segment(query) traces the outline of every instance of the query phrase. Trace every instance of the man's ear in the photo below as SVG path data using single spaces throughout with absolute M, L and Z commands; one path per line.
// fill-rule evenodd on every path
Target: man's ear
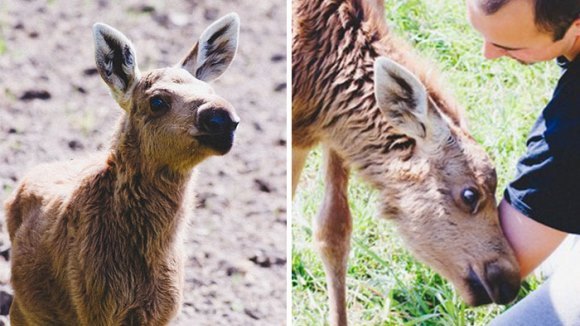
M 239 17 L 236 13 L 231 13 L 214 22 L 203 32 L 199 40 L 193 47 L 188 55 L 178 64 L 198 79 L 208 82 L 218 78 L 230 65 L 236 53 L 238 44 L 239 32 Z
M 579 15 L 577 19 L 572 23 L 571 29 L 573 29 L 573 32 L 576 37 L 580 37 L 580 14 L 577 15 Z
M 137 64 L 136 54 L 133 46 L 127 37 L 117 30 L 103 23 L 96 23 L 93 27 L 93 31 L 95 46 L 95 57 L 97 69 L 102 78 L 110 88 L 113 96 L 118 103 L 125 109 L 124 105 L 130 99 L 133 88 L 140 78 L 140 73 Z

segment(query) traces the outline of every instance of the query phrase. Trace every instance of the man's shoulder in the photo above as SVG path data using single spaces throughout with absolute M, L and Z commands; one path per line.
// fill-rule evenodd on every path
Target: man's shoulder
M 551 101 L 545 109 L 548 110 L 557 108 L 559 112 L 567 111 L 580 118 L 580 107 L 579 109 L 580 101 L 580 58 L 576 58 L 573 62 L 566 61 L 562 58 L 558 58 L 558 64 L 563 68 L 563 72 L 558 82 Z
M 558 87 L 572 87 L 575 85 L 577 88 L 580 81 L 580 55 L 575 60 L 569 61 L 562 57 L 559 57 L 557 60 L 558 65 L 562 68 L 563 72 L 558 84 Z

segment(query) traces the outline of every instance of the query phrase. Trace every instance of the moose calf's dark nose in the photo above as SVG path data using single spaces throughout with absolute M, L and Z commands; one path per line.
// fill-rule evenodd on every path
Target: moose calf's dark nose
M 507 271 L 497 262 L 493 262 L 486 265 L 485 278 L 490 288 L 493 301 L 498 304 L 506 304 L 514 300 L 518 292 L 520 285 L 519 273 L 512 273 Z
M 199 127 L 205 132 L 212 134 L 220 134 L 234 131 L 236 129 L 239 122 L 236 118 L 233 118 L 231 114 L 227 111 L 223 109 L 207 109 L 200 112 L 199 119 Z

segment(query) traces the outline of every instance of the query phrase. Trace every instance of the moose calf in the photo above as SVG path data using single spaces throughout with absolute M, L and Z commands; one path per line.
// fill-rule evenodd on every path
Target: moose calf
M 407 44 L 393 37 L 386 24 L 383 0 L 295 0 L 293 18 L 292 68 L 292 100 L 293 190 L 296 186 L 309 151 L 318 144 L 322 144 L 325 155 L 325 193 L 320 212 L 314 222 L 314 239 L 324 265 L 329 296 L 331 325 L 346 325 L 346 275 L 352 225 L 352 217 L 348 207 L 347 184 L 351 169 L 355 170 L 379 192 L 383 217 L 393 220 L 402 236 L 415 255 L 434 268 L 453 283 L 466 302 L 472 305 L 510 302 L 516 295 L 520 286 L 519 269 L 515 257 L 500 228 L 495 199 L 496 173 L 487 155 L 468 133 L 461 110 L 442 89 Z
M 181 303 L 183 277 L 182 234 L 190 212 L 188 202 L 193 198 L 189 192 L 192 168 L 210 155 L 223 155 L 231 149 L 235 129 L 239 120 L 231 104 L 216 94 L 207 83 L 219 77 L 231 63 L 237 50 L 239 19 L 236 14 L 230 14 L 215 22 L 205 30 L 187 56 L 176 66 L 154 70 L 141 74 L 137 66 L 136 54 L 130 41 L 117 30 L 99 23 L 93 27 L 97 68 L 119 105 L 124 111 L 110 149 L 106 154 L 93 159 L 41 165 L 26 176 L 6 204 L 8 230 L 12 244 L 12 283 L 15 295 L 10 314 L 12 325 L 160 325 L 168 323 L 178 311 Z

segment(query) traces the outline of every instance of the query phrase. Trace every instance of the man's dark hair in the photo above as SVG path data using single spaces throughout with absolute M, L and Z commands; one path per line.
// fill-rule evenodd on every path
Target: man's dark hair
M 580 1 L 576 0 L 532 0 L 534 3 L 535 23 L 540 30 L 552 33 L 554 41 L 562 39 L 569 28 L 576 19 L 580 17 Z M 486 15 L 490 15 L 495 13 L 500 10 L 503 6 L 511 0 L 480 0 L 480 5 Z

